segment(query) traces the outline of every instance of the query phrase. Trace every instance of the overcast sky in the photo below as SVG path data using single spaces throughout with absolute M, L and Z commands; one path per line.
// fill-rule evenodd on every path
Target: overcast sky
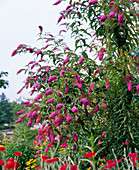
M 22 74 L 16 75 L 17 71 L 21 68 L 22 68 L 31 60 L 30 56 L 26 56 L 29 54 L 22 54 L 21 56 L 17 55 L 11 58 L 11 54 L 14 49 L 20 44 L 25 44 L 33 46 L 38 46 L 36 45 L 40 43 L 38 42 L 37 41 L 37 35 L 39 32 L 38 26 L 41 25 L 44 27 L 45 32 L 50 32 L 53 34 L 58 34 L 58 30 L 60 30 L 60 27 L 56 24 L 59 16 L 59 12 L 66 7 L 66 2 L 62 2 L 60 5 L 56 6 L 51 5 L 57 0 L 21 0 L 23 1 L 17 0 L 0 0 L 0 25 L 1 23 L 0 30 L 0 71 L 6 71 L 9 73 L 8 78 L 9 82 L 9 86 L 6 90 L 0 89 L 0 95 L 3 91 L 6 94 L 7 98 L 11 100 L 11 101 L 15 100 L 21 96 L 28 97 L 27 92 L 23 91 L 24 92 L 20 94 L 22 95 L 16 95 L 17 91 L 19 91 L 23 84 L 22 82 L 25 80 L 25 76 Z

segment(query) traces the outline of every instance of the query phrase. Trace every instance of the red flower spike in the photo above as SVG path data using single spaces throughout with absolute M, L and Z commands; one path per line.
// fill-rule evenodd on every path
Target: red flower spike
M 106 163 L 112 163 L 114 161 L 112 160 L 107 160 Z
M 94 152 L 88 152 L 83 156 L 86 158 L 93 157 L 91 156 L 96 156 L 96 153 Z
M 52 163 L 59 160 L 58 159 L 56 156 L 56 158 L 48 159 L 47 158 L 46 163 Z
M 109 169 L 115 166 L 116 164 L 116 162 L 114 162 L 104 167 L 104 169 Z

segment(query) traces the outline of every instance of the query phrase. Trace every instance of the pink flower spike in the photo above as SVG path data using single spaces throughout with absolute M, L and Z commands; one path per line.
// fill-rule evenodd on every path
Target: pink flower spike
M 104 15 L 101 15 L 101 17 L 100 15 L 98 19 L 101 21 L 99 22 L 104 22 L 107 18 L 108 17 Z
M 84 57 L 81 57 L 79 60 L 79 65 L 82 65 L 80 64 L 84 61 Z
M 89 5 L 94 5 L 98 3 L 98 1 L 96 0 L 91 0 L 89 3 Z
M 110 19 L 114 17 L 115 15 L 115 11 L 111 11 L 109 15 L 109 17 Z
M 67 94 L 69 90 L 69 86 L 66 85 L 65 92 L 65 94 Z
M 48 65 L 46 68 L 46 72 L 49 72 L 50 68 Z
M 20 73 L 24 70 L 26 69 L 21 69 L 17 71 L 17 75 L 18 74 Z
M 74 113 L 79 111 L 78 110 L 76 107 L 75 107 L 73 107 L 71 111 Z
M 20 118 L 15 122 L 18 123 L 19 123 L 23 121 L 22 118 Z
M 69 56 L 67 56 L 65 60 L 63 62 L 63 67 L 68 61 L 69 63 L 70 58 L 69 60 Z
M 104 102 L 102 105 L 102 108 L 103 106 L 106 112 L 107 110 L 107 106 Z
M 69 50 L 69 47 L 65 47 L 65 50 Z
M 95 107 L 95 112 L 97 112 L 99 108 L 99 106 L 97 104 Z
M 40 24 L 39 28 L 41 33 L 42 33 L 43 29 L 43 28 Z
M 57 115 L 56 111 L 52 112 L 50 115 L 50 119 L 56 118 L 54 117 Z
M 79 101 L 82 102 L 83 102 L 84 106 L 86 107 L 88 102 L 89 101 L 85 98 L 83 98 Z
M 104 138 L 106 133 L 106 132 L 105 130 L 102 134 L 102 138 Z
M 17 50 L 14 50 L 11 55 L 12 56 L 16 55 L 17 54 Z
M 67 114 L 66 119 L 68 122 L 71 122 L 72 118 L 71 118 L 70 114 Z
M 28 47 L 30 48 L 26 48 L 27 50 L 32 51 L 35 49 Z
M 118 22 L 121 26 L 121 23 L 123 23 L 124 17 L 123 13 L 121 12 L 119 12 L 118 15 Z
M 71 9 L 68 9 L 67 12 L 68 15 L 71 11 Z
M 75 134 L 73 136 L 75 142 L 77 143 L 78 141 L 78 136 L 79 135 Z
M 109 89 L 110 87 L 109 82 L 110 81 L 106 80 L 106 89 Z
M 55 75 L 51 76 L 48 80 L 48 82 L 50 82 L 56 79 L 57 77 L 58 76 Z
M 24 110 L 21 110 L 17 112 L 16 115 L 20 115 L 24 113 Z
M 53 103 L 54 103 L 54 98 L 49 99 L 46 103 L 48 104 Z
M 95 70 L 94 75 L 98 73 L 100 73 L 99 68 Z
M 57 104 L 56 109 L 59 110 L 63 107 L 63 104 Z
M 63 16 L 61 16 L 58 18 L 58 22 L 56 23 L 58 23 L 62 20 Z
M 45 95 L 47 96 L 51 94 L 52 94 L 53 90 L 51 89 L 50 89 L 46 91 Z
M 41 52 L 43 51 L 39 50 L 35 52 L 37 55 L 38 57 L 38 55 L 43 53 Z
M 139 57 L 138 56 L 134 56 L 133 59 L 135 60 L 139 59 Z
M 59 97 L 63 97 L 62 96 L 60 89 L 57 90 L 58 93 L 57 93 Z
M 48 34 L 49 36 L 54 37 L 52 34 Z
M 60 78 L 61 77 L 64 75 L 65 71 L 66 70 L 61 70 L 60 74 Z
M 127 83 L 128 90 L 131 91 L 132 91 L 133 82 L 131 81 L 125 83 Z
M 57 5 L 61 3 L 61 0 L 58 0 L 58 1 L 53 4 L 53 5 Z
M 54 122 L 54 124 L 56 127 L 62 124 L 63 120 L 63 117 L 57 117 Z
M 139 83 L 136 87 L 138 93 L 139 95 Z
M 94 89 L 94 85 L 95 84 L 91 83 L 90 86 L 93 91 Z
M 104 53 L 103 52 L 99 52 L 98 54 L 100 62 L 103 58 Z
M 125 76 L 129 79 L 133 79 L 134 78 L 129 75 L 127 75 Z
M 40 94 L 32 101 L 37 102 L 40 98 L 41 100 L 42 95 L 43 94 Z
M 114 5 L 115 3 L 116 2 L 112 1 L 108 4 L 110 5 Z
M 77 87 L 81 89 L 83 88 L 81 83 L 76 83 Z

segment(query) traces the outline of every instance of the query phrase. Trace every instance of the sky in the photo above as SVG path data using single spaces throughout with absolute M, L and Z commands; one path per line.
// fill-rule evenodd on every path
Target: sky
M 23 1 L 15 0 L 0 0 L 0 24 L 1 22 L 0 31 L 0 71 L 6 71 L 9 73 L 7 79 L 9 82 L 9 87 L 6 89 L 0 89 L 0 95 L 3 91 L 9 100 L 13 101 L 21 97 L 25 99 L 29 97 L 29 94 L 25 90 L 20 94 L 17 95 L 17 91 L 19 91 L 23 85 L 23 81 L 25 80 L 26 76 L 22 73 L 18 75 L 16 74 L 19 69 L 24 67 L 31 60 L 31 56 L 27 54 L 18 55 L 11 57 L 12 51 L 20 44 L 25 44 L 30 45 L 33 47 L 41 44 L 37 40 L 37 35 L 39 32 L 38 26 L 41 25 L 43 26 L 45 32 L 50 32 L 53 34 L 57 34 L 61 28 L 57 25 L 57 21 L 59 17 L 59 12 L 65 9 L 66 5 L 65 1 L 60 4 L 56 6 L 51 5 L 57 0 L 21 0 Z

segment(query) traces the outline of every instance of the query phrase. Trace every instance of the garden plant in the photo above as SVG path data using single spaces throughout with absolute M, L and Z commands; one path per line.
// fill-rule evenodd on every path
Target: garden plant
M 33 143 L 36 150 L 35 156 L 37 160 L 33 168 L 27 167 L 26 169 L 70 170 L 99 170 L 104 169 L 123 170 L 138 169 L 138 159 L 139 123 L 138 119 L 139 107 L 139 64 L 138 41 L 138 21 L 139 17 L 138 10 L 138 1 L 120 0 L 111 1 L 109 0 L 80 0 L 76 1 L 68 0 L 69 6 L 64 6 L 64 0 L 59 0 L 52 5 L 59 5 L 63 3 L 63 9 L 58 17 L 58 23 L 61 29 L 58 35 L 54 35 L 45 31 L 42 26 L 39 26 L 39 40 L 42 41 L 42 47 L 38 48 L 23 44 L 21 44 L 13 51 L 12 56 L 23 53 L 28 53 L 32 54 L 32 60 L 23 68 L 16 73 L 25 73 L 27 77 L 23 86 L 17 93 L 21 93 L 23 90 L 30 89 L 30 95 L 34 98 L 23 103 L 27 110 L 20 110 L 17 114 L 18 118 L 17 123 L 22 123 L 27 120 L 28 129 L 39 123 L 42 125 Z M 71 34 L 71 42 L 66 43 L 64 39 L 64 34 Z

